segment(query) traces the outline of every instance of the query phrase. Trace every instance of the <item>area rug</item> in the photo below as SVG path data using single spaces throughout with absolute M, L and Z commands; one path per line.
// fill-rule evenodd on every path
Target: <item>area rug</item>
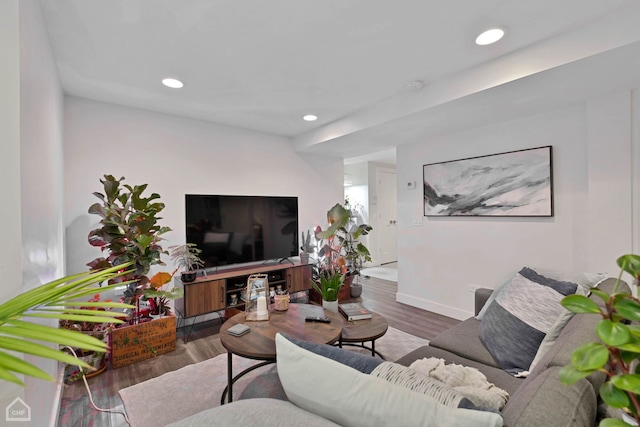
M 168 424 L 209 408 L 219 406 L 222 393 L 227 384 L 227 354 L 222 354 L 206 361 L 190 365 L 155 378 L 126 388 L 119 391 L 132 427 L 152 427 Z M 376 341 L 376 350 L 383 354 L 387 360 L 394 361 L 413 350 L 427 344 L 428 341 L 390 327 L 387 333 Z M 254 377 L 274 367 L 261 367 L 244 376 L 235 383 L 233 389 L 234 399 L 241 394 Z M 233 371 L 237 373 L 258 362 L 233 355 Z M 344 348 L 354 351 L 371 353 L 367 350 L 349 346 Z
M 377 267 L 373 267 L 365 268 L 361 270 L 361 274 L 363 277 L 366 276 L 374 277 L 379 279 L 392 281 L 397 283 L 398 279 L 398 272 L 396 267 L 391 267 L 379 266 Z

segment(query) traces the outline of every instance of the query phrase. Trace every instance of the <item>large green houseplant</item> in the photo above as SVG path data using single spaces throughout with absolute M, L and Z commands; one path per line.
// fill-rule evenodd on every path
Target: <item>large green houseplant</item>
M 345 277 L 354 277 L 359 275 L 364 262 L 371 261 L 370 253 L 367 247 L 358 239 L 368 234 L 373 228 L 367 224 L 350 224 L 350 210 L 338 203 L 333 206 L 327 213 L 328 226 L 324 231 L 318 226 L 315 231 L 315 236 L 318 248 L 318 258 L 314 268 L 314 279 L 322 285 L 321 278 L 330 276 L 337 271 Z
M 54 349 L 38 342 L 44 342 L 86 350 L 104 352 L 108 349 L 106 343 L 93 337 L 80 332 L 29 322 L 24 318 L 40 318 L 99 323 L 123 323 L 118 317 L 121 313 L 94 309 L 99 308 L 109 309 L 114 308 L 124 309 L 133 307 L 127 304 L 112 302 L 77 302 L 84 297 L 113 289 L 114 286 L 97 287 L 101 282 L 113 280 L 129 273 L 127 269 L 131 264 L 125 264 L 99 271 L 82 273 L 62 278 L 34 288 L 0 304 L 0 379 L 18 384 L 24 385 L 18 375 L 24 375 L 52 381 L 53 377 L 36 366 L 14 355 L 15 353 L 28 354 L 69 364 L 79 365 L 83 368 L 91 368 L 86 362 L 79 361 L 64 351 Z M 78 304 L 89 308 L 87 309 L 77 308 Z
M 93 230 L 89 233 L 88 240 L 91 245 L 99 248 L 106 253 L 106 257 L 98 257 L 87 265 L 93 270 L 130 263 L 133 265 L 133 270 L 127 274 L 111 280 L 112 284 L 119 281 L 128 283 L 124 294 L 124 302 L 135 304 L 149 283 L 147 275 L 152 265 L 164 265 L 161 259 L 161 254 L 166 254 L 161 245 L 161 235 L 172 229 L 158 225 L 159 215 L 166 205 L 157 200 L 161 197 L 155 192 L 148 197 L 142 196 L 148 184 L 131 186 L 122 183 L 125 178 L 116 179 L 111 175 L 105 175 L 100 181 L 104 188 L 104 193 L 96 192 L 92 193 L 101 201 L 90 206 L 89 213 L 99 215 L 101 227 Z
M 595 329 L 600 342 L 592 342 L 578 347 L 572 355 L 571 364 L 561 369 L 560 378 L 565 384 L 571 384 L 597 371 L 604 372 L 608 378 L 599 391 L 601 398 L 610 407 L 622 409 L 636 424 L 640 425 L 640 355 L 640 327 L 637 323 L 640 319 L 640 300 L 629 293 L 618 293 L 617 288 L 623 272 L 629 273 L 636 281 L 640 279 L 640 256 L 631 254 L 619 257 L 617 263 L 621 270 L 612 294 L 593 288 L 592 293 L 604 301 L 604 309 L 587 297 L 573 294 L 562 299 L 562 306 L 575 313 L 593 313 L 602 317 Z M 619 419 L 607 418 L 600 423 L 600 427 L 616 427 L 633 425 Z

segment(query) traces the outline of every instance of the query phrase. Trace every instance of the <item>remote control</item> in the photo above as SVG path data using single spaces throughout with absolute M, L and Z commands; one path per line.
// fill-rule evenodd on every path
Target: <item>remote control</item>
M 330 319 L 327 317 L 313 316 L 309 316 L 305 318 L 305 321 L 309 322 L 313 322 L 330 323 Z

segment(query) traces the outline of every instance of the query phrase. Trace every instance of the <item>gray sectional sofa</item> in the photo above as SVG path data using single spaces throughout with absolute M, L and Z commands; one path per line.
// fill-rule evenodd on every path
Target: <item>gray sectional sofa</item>
M 595 329 L 600 317 L 592 314 L 575 314 L 562 330 L 555 343 L 526 378 L 517 378 L 501 369 L 480 340 L 480 321 L 473 317 L 466 320 L 431 340 L 429 345 L 416 350 L 399 359 L 397 363 L 409 366 L 413 361 L 427 357 L 443 358 L 448 363 L 453 363 L 476 368 L 485 374 L 489 381 L 508 392 L 510 397 L 502 412 L 505 427 L 537 427 L 576 426 L 593 427 L 606 410 L 599 399 L 598 391 L 605 379 L 605 374 L 597 373 L 570 386 L 562 384 L 558 378 L 558 371 L 570 362 L 573 350 L 584 343 L 598 340 Z M 476 314 L 480 311 L 492 290 L 479 289 L 476 295 Z M 611 292 L 615 283 L 615 279 L 609 278 L 597 287 L 607 292 Z M 622 282 L 616 291 L 631 293 L 630 289 L 626 283 Z M 601 301 L 596 297 L 590 297 L 600 305 Z
M 595 426 L 605 410 L 598 397 L 598 389 L 605 380 L 605 374 L 596 373 L 569 386 L 562 384 L 558 378 L 559 369 L 569 363 L 573 350 L 581 344 L 598 340 L 594 330 L 600 317 L 590 314 L 576 314 L 565 324 L 554 343 L 536 364 L 526 378 L 515 377 L 503 370 L 485 347 L 480 337 L 480 321 L 475 317 L 469 318 L 430 341 L 429 345 L 418 349 L 402 357 L 395 363 L 406 366 L 424 358 L 442 358 L 448 364 L 453 363 L 478 369 L 487 377 L 488 381 L 507 391 L 510 396 L 507 403 L 500 412 L 505 427 L 516 427 Z M 264 426 L 332 426 L 339 425 L 323 417 L 320 411 L 302 409 L 293 403 L 274 399 L 282 396 L 254 396 L 248 400 L 242 400 L 197 414 L 173 425 L 178 426 L 213 425 L 242 425 L 248 423 Z M 491 290 L 481 289 L 476 292 L 476 314 L 489 298 Z M 599 284 L 599 288 L 609 292 L 613 289 L 615 279 L 608 279 Z M 628 285 L 623 282 L 618 288 L 618 292 L 630 292 Z M 308 393 L 312 395 L 316 386 L 312 382 L 308 386 Z M 432 419 L 427 425 L 445 425 Z M 381 421 L 375 425 L 385 425 L 385 421 Z M 591 296 L 600 305 L 601 300 Z M 462 423 L 456 425 L 469 425 Z

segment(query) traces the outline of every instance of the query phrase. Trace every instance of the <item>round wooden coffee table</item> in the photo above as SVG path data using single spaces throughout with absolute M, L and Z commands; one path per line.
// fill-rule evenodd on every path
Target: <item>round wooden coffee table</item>
M 276 361 L 275 337 L 278 332 L 305 341 L 327 344 L 332 344 L 338 341 L 343 330 L 343 324 L 341 316 L 328 311 L 324 311 L 326 317 L 330 319 L 332 323 L 306 322 L 304 317 L 322 312 L 322 307 L 304 304 L 290 304 L 288 311 L 270 311 L 270 317 L 268 321 L 245 321 L 245 313 L 239 313 L 232 317 L 223 324 L 220 330 L 220 337 L 222 345 L 227 349 L 228 361 L 228 384 L 221 398 L 221 404 L 224 404 L 228 393 L 228 402 L 232 402 L 232 393 L 233 383 L 239 378 L 257 368 Z M 254 365 L 234 376 L 233 374 L 232 359 L 232 354 L 251 359 L 261 360 L 265 362 Z M 240 323 L 250 326 L 250 332 L 238 337 L 232 335 L 226 332 L 229 328 Z
M 388 331 L 388 322 L 384 317 L 376 313 L 372 313 L 372 317 L 368 319 L 349 321 L 341 315 L 340 318 L 343 328 L 341 337 L 338 344 L 341 348 L 344 345 L 353 345 L 371 350 L 373 356 L 377 355 L 383 359 L 386 359 L 382 354 L 375 350 L 375 340 L 383 336 Z M 371 347 L 368 347 L 363 343 L 371 341 Z

